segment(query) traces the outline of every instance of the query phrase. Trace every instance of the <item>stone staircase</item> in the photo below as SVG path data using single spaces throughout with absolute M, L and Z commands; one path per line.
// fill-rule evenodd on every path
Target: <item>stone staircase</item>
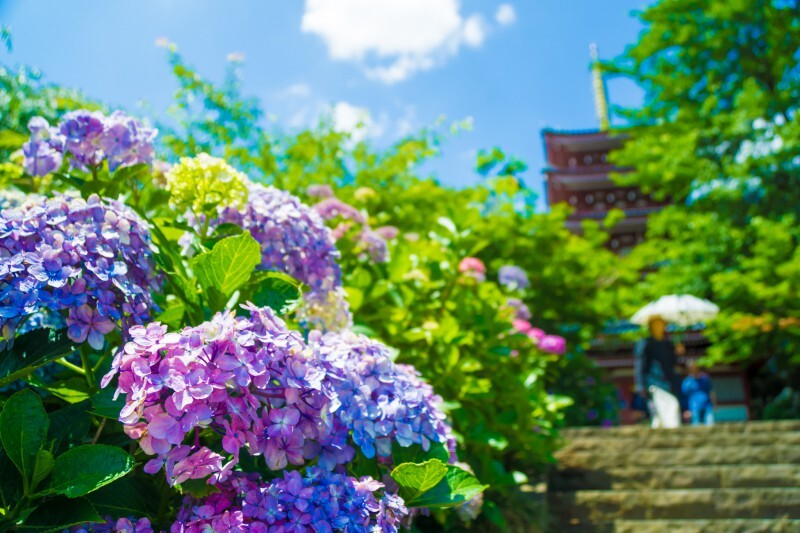
M 644 426 L 629 426 L 614 428 L 577 428 L 563 431 L 566 446 L 557 453 L 558 464 L 548 476 L 549 532 L 660 533 L 723 533 L 800 532 L 800 421 L 771 421 L 721 424 L 713 427 L 688 427 L 654 430 Z

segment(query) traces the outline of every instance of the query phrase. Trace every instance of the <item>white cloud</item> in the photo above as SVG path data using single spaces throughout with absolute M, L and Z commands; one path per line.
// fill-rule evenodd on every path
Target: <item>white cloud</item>
M 320 36 L 326 44 L 331 59 L 359 62 L 369 77 L 388 83 L 402 81 L 416 72 L 430 69 L 456 54 L 462 46 L 480 47 L 489 29 L 479 15 L 461 16 L 459 0 L 306 0 L 301 27 L 302 31 Z
M 516 13 L 514 7 L 510 4 L 501 4 L 498 8 L 495 15 L 495 20 L 501 25 L 510 25 L 516 21 Z

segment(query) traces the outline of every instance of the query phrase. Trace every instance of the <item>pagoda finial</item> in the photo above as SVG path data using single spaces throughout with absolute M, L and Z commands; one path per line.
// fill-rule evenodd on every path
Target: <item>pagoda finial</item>
M 589 48 L 590 52 L 592 73 L 592 79 L 594 92 L 596 113 L 599 123 L 600 131 L 607 131 L 610 125 L 608 109 L 607 94 L 606 86 L 603 77 L 598 58 L 598 48 L 595 43 L 591 43 Z

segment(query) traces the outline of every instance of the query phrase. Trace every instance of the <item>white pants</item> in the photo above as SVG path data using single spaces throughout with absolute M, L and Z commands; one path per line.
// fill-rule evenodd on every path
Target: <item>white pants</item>
M 678 399 L 673 395 L 665 390 L 651 385 L 650 389 L 651 399 L 649 403 L 652 419 L 652 428 L 678 428 L 681 424 L 681 418 L 680 405 Z

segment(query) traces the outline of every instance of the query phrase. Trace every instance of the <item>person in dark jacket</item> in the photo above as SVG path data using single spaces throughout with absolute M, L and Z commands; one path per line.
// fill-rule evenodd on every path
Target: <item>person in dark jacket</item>
M 676 369 L 678 353 L 683 353 L 682 345 L 675 346 L 673 342 L 665 337 L 666 323 L 661 316 L 655 315 L 648 319 L 649 336 L 637 343 L 634 350 L 635 380 L 636 393 L 645 398 L 651 398 L 650 387 L 656 387 L 678 398 L 680 394 L 680 384 Z M 650 412 L 654 414 L 654 406 L 649 404 Z

